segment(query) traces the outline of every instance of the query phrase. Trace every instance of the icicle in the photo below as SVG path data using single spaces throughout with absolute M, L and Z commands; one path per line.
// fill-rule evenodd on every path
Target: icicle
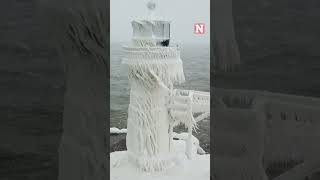
M 135 73 L 139 72 L 142 73 L 146 73 L 146 81 L 148 77 L 147 73 L 152 70 L 167 86 L 174 83 L 181 83 L 185 81 L 183 70 L 182 60 L 180 58 L 180 53 L 176 47 L 161 48 L 157 47 L 124 47 L 124 52 L 123 63 L 129 66 L 132 71 L 131 76 L 135 76 Z
M 188 138 L 186 144 L 186 154 L 188 159 L 191 159 L 192 145 L 192 126 L 189 126 L 188 129 Z

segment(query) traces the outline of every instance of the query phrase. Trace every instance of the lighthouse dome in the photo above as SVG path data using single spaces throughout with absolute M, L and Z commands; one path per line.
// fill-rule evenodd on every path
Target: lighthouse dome
M 152 44 L 155 46 L 168 46 L 170 41 L 170 21 L 162 20 L 151 20 L 145 19 L 147 20 L 135 20 L 131 22 L 133 30 L 133 41 L 136 42 L 147 42 Z

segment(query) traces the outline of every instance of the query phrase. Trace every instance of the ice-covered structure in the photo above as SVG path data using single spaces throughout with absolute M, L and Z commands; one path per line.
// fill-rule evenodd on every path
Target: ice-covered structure
M 212 98 L 213 100 L 214 125 L 212 130 L 214 133 L 213 139 L 214 155 L 213 159 L 215 167 L 211 174 L 217 179 L 237 180 L 241 179 L 246 180 L 250 179 L 259 180 L 282 180 L 319 179 L 320 161 L 319 155 L 320 149 L 319 141 L 320 137 L 319 127 L 320 103 L 320 98 L 300 96 L 255 90 L 226 89 L 218 88 L 213 88 L 214 94 Z
M 170 46 L 170 21 L 155 17 L 154 10 L 157 5 L 153 2 L 149 2 L 148 7 L 150 14 L 146 19 L 132 21 L 133 33 L 131 44 L 123 47 L 124 54 L 122 62 L 127 68 L 129 81 L 131 86 L 130 97 L 130 104 L 128 109 L 127 132 L 127 149 L 128 161 L 138 168 L 149 172 L 165 170 L 175 165 L 176 155 L 173 146 L 173 127 L 178 124 L 183 123 L 188 129 L 189 133 L 185 149 L 186 156 L 190 159 L 192 158 L 192 131 L 196 126 L 196 122 L 209 116 L 209 98 L 209 93 L 196 91 L 173 89 L 174 84 L 178 84 L 185 81 L 182 61 L 180 57 L 180 49 L 176 46 Z M 193 113 L 203 113 L 195 119 Z

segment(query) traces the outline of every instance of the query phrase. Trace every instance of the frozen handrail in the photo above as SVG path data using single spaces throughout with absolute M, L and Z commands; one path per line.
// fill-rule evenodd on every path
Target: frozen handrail
M 186 154 L 189 159 L 191 159 L 191 148 L 192 144 L 191 140 L 192 136 L 192 130 L 197 128 L 197 122 L 209 117 L 210 115 L 210 96 L 209 92 L 205 92 L 189 90 L 174 89 L 169 98 L 169 102 L 168 107 L 170 115 L 172 120 L 170 124 L 170 141 L 172 141 L 172 128 L 177 125 L 181 123 L 187 127 L 188 131 L 188 137 L 186 147 Z M 194 119 L 193 113 L 202 113 Z
M 210 93 L 208 92 L 197 91 L 193 91 L 192 102 L 192 107 L 193 113 L 203 113 L 210 112 Z M 187 90 L 175 89 L 175 96 L 174 98 L 178 99 L 189 94 L 190 92 L 190 90 Z

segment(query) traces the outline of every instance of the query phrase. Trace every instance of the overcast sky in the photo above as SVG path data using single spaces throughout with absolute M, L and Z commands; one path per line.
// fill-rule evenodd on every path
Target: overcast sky
M 156 15 L 166 18 L 171 21 L 171 37 L 173 42 L 178 43 L 209 43 L 210 35 L 210 0 L 156 0 L 157 4 Z M 111 25 L 110 30 L 110 34 L 111 42 L 129 42 L 132 37 L 132 30 L 130 22 L 134 19 L 147 16 L 148 12 L 146 5 L 149 0 L 111 0 L 111 17 L 110 21 Z M 205 23 L 205 35 L 198 35 L 194 34 L 193 30 L 195 23 Z

